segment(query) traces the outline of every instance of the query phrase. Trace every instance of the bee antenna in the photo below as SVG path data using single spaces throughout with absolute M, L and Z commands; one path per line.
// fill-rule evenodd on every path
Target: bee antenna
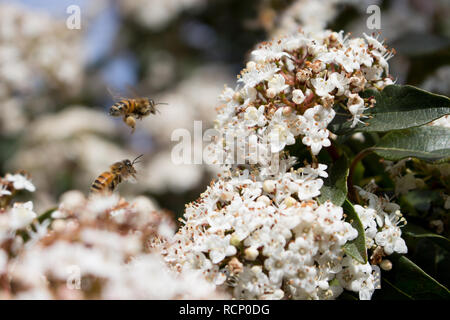
M 132 164 L 138 163 L 140 161 L 136 161 L 144 155 L 142 154 L 140 155 L 133 160 Z
M 155 105 L 168 105 L 168 103 L 162 102 L 157 102 L 159 103 L 155 103 Z

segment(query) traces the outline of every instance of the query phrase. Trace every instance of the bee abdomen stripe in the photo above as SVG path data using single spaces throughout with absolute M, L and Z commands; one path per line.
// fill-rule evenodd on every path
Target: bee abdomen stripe
M 100 190 L 101 188 L 101 186 L 94 184 L 91 186 L 91 188 Z

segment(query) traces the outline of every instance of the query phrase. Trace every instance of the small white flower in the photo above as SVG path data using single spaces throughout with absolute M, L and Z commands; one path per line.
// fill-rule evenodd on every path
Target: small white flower
M 214 264 L 218 263 L 223 260 L 226 256 L 230 256 L 236 254 L 236 247 L 232 246 L 230 242 L 231 235 L 223 236 L 214 235 L 210 235 L 207 240 L 206 247 L 209 251 L 209 255 L 211 260 Z
M 37 189 L 35 187 L 30 180 L 27 179 L 24 175 L 18 174 L 13 174 L 15 175 L 10 174 L 6 174 L 5 179 L 8 181 L 13 183 L 13 187 L 17 190 L 20 190 L 25 189 L 31 192 L 33 192 Z
M 311 147 L 311 152 L 315 155 L 317 155 L 323 147 L 328 147 L 332 144 L 328 138 L 330 132 L 326 129 L 319 129 L 313 128 L 313 129 L 309 131 L 305 137 L 303 137 L 302 142 L 304 144 Z
M 285 83 L 285 80 L 283 76 L 279 74 L 275 74 L 272 79 L 271 78 L 268 82 L 268 88 L 272 90 L 277 94 L 285 91 L 285 90 L 290 87 Z
M 0 197 L 4 196 L 5 195 L 10 195 L 12 194 L 8 189 L 7 191 L 7 187 L 6 185 L 2 185 L 0 189 Z
M 302 174 L 308 178 L 312 177 L 313 178 L 321 177 L 326 178 L 328 177 L 328 173 L 326 172 L 327 166 L 328 165 L 323 164 L 319 164 L 317 168 L 314 168 L 310 165 L 308 165 L 301 170 Z
M 266 43 L 259 48 L 251 52 L 252 58 L 256 61 L 261 63 L 264 62 L 278 60 L 285 56 L 289 58 L 289 54 L 283 50 L 283 46 L 281 42 L 277 41 L 274 41 Z
M 232 101 L 234 97 L 235 93 L 236 92 L 232 89 L 226 86 L 222 93 L 219 97 L 219 101 L 226 103 Z
M 354 208 L 357 214 L 363 225 L 364 229 L 371 228 L 376 228 L 376 223 L 375 219 L 376 215 L 376 211 L 374 209 L 370 208 L 365 208 L 359 205 L 355 204 Z
M 363 33 L 364 36 L 368 44 L 372 46 L 373 48 L 377 50 L 382 54 L 383 54 L 386 52 L 386 48 L 384 47 L 383 43 L 378 41 L 379 40 L 371 36 L 369 36 L 365 33 Z
M 299 185 L 298 192 L 298 198 L 301 200 L 307 200 L 317 196 L 320 195 L 320 190 L 323 184 L 323 180 L 319 179 L 314 179 L 316 180 L 311 180 L 303 182 Z
M 267 81 L 273 77 L 280 69 L 273 63 L 268 64 L 258 64 L 254 67 L 250 69 L 247 69 L 243 72 L 239 81 L 244 83 L 246 87 L 254 87 L 263 81 Z
M 247 126 L 251 127 L 256 125 L 261 127 L 264 126 L 267 121 L 267 120 L 264 114 L 265 107 L 261 105 L 258 109 L 254 108 L 256 107 L 250 106 L 245 111 L 244 117 L 246 126 Z
M 293 95 L 292 101 L 297 104 L 301 104 L 305 99 L 305 96 L 301 89 L 296 89 L 292 91 L 292 95 Z
M 38 215 L 33 211 L 33 202 L 29 201 L 25 203 L 15 203 L 13 207 L 9 212 L 11 220 L 10 223 L 10 227 L 15 230 L 24 228 L 32 222 Z
M 333 86 L 338 89 L 337 90 L 336 95 L 339 96 L 344 94 L 344 93 L 348 88 L 348 84 L 350 83 L 350 79 L 348 79 L 345 75 L 345 73 L 341 73 L 333 72 L 329 77 L 329 82 L 333 84 Z
M 304 116 L 299 116 L 300 119 L 307 123 L 309 127 L 314 127 L 318 128 L 323 129 L 327 128 L 328 124 L 332 121 L 335 115 L 334 109 L 330 108 L 325 108 L 321 105 L 317 105 L 312 108 L 307 109 L 303 115 Z
M 244 100 L 244 101 L 243 105 L 246 106 L 256 100 L 257 92 L 257 90 L 253 87 L 246 87 L 240 91 L 241 95 Z
M 395 252 L 400 253 L 407 253 L 407 247 L 404 240 L 401 237 L 401 232 L 400 228 L 392 225 L 385 224 L 382 231 L 376 234 L 375 238 L 375 242 L 379 245 L 383 247 L 385 254 L 389 255 Z
M 283 108 L 279 108 L 275 113 L 272 118 L 270 131 L 269 136 L 269 140 L 271 147 L 271 152 L 274 153 L 279 152 L 284 149 L 285 145 L 291 145 L 295 143 L 295 138 L 293 134 L 288 127 L 288 125 L 284 119 L 282 112 L 283 112 Z
M 315 79 L 311 79 L 311 83 L 315 89 L 316 94 L 322 97 L 327 97 L 331 91 L 335 90 L 335 85 L 332 81 L 328 80 L 330 79 L 326 80 L 323 78 L 313 78 Z
M 363 123 L 360 119 L 363 117 L 363 112 L 367 109 L 364 104 L 364 100 L 356 93 L 354 94 L 349 94 L 349 98 L 347 106 L 350 112 L 353 116 L 353 121 L 351 126 L 352 128 L 356 126 L 356 124 L 360 122 Z
M 342 51 L 338 51 L 337 56 L 336 54 L 335 62 L 342 65 L 346 72 L 352 72 L 360 68 L 360 65 L 355 57 L 355 56 L 347 54 L 347 53 Z

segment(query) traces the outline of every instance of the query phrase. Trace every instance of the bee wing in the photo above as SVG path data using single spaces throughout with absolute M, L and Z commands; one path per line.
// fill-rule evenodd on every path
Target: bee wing
M 127 99 L 128 98 L 124 96 L 119 92 L 110 88 L 111 87 L 107 87 L 107 89 L 110 95 L 112 96 L 113 100 L 118 101 L 125 99 Z
M 127 90 L 134 98 L 138 98 L 138 99 L 143 97 L 147 97 L 151 100 L 148 95 L 143 95 L 138 93 L 135 88 L 129 85 L 126 85 Z M 164 102 L 154 102 L 154 105 L 168 105 L 168 103 Z M 159 112 L 159 110 L 155 110 L 158 112 Z
M 128 84 L 127 83 L 126 88 L 127 90 L 133 98 L 139 98 L 142 96 L 138 94 L 135 88 Z

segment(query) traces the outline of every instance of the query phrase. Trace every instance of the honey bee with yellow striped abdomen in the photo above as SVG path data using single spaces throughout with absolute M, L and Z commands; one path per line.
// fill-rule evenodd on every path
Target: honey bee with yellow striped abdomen
M 136 179 L 135 173 L 137 173 L 134 167 L 134 164 L 139 163 L 138 159 L 143 156 L 141 155 L 131 161 L 127 159 L 115 163 L 110 166 L 110 170 L 104 172 L 98 176 L 94 182 L 91 187 L 91 193 L 112 193 L 115 189 L 119 183 L 130 178 Z
M 162 104 L 167 104 L 165 103 L 156 103 L 153 99 L 145 97 L 127 98 L 118 98 L 118 101 L 114 105 L 110 107 L 109 114 L 114 117 L 122 117 L 125 124 L 132 128 L 132 133 L 134 132 L 136 124 L 136 119 L 141 119 L 151 114 L 156 114 L 157 110 L 155 105 Z M 114 93 L 113 97 L 117 97 Z

